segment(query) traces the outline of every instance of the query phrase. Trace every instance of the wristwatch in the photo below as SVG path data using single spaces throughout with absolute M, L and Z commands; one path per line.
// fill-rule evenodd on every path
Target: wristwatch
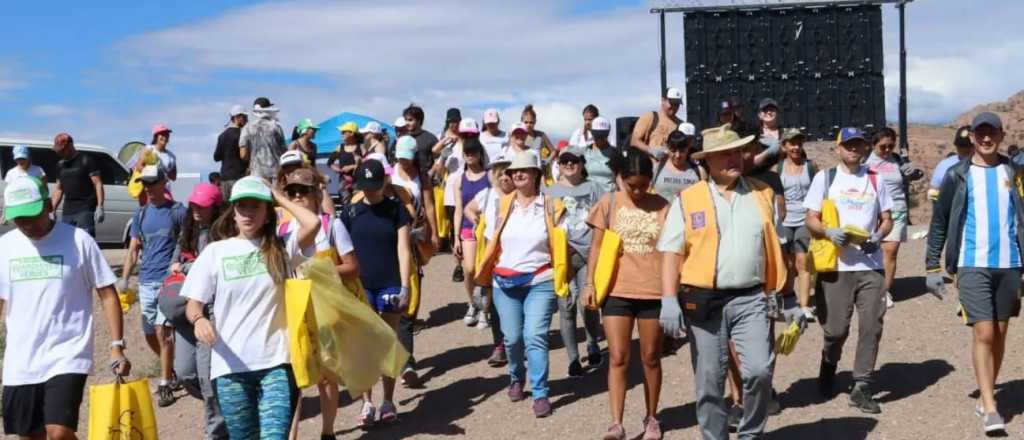
M 122 339 L 120 340 L 115 340 L 111 341 L 110 346 L 110 348 L 113 348 L 118 347 L 124 349 L 126 348 L 126 344 L 124 340 Z

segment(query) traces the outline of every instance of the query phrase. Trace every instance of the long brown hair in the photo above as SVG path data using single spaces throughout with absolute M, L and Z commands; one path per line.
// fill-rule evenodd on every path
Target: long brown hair
M 190 203 L 185 218 L 182 224 L 179 242 L 182 251 L 190 253 L 197 257 L 201 250 L 197 249 L 201 226 L 193 217 L 194 207 Z M 212 207 L 211 235 L 213 224 L 222 214 L 222 204 L 217 204 Z
M 260 252 L 264 263 L 268 272 L 275 284 L 283 284 L 288 275 L 288 268 L 285 256 L 285 247 L 283 241 L 277 234 L 276 228 L 277 222 L 277 215 L 272 204 L 264 202 L 267 209 L 266 219 L 260 230 L 261 243 Z M 211 240 L 216 241 L 233 238 L 239 235 L 239 229 L 234 218 L 235 212 L 235 202 L 227 205 L 211 229 Z

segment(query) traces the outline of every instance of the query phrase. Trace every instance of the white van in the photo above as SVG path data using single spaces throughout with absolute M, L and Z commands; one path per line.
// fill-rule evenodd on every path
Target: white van
M 129 224 L 132 216 L 138 207 L 138 201 L 128 195 L 127 188 L 130 172 L 119 160 L 104 148 L 97 145 L 83 144 L 75 142 L 75 146 L 79 153 L 89 156 L 101 170 L 101 179 L 104 185 L 105 203 L 104 202 L 105 218 L 104 222 L 96 225 L 96 240 L 102 247 L 123 247 L 127 241 Z M 31 163 L 42 168 L 46 174 L 51 192 L 55 186 L 58 173 L 58 157 L 52 148 L 52 141 L 45 141 L 22 139 L 0 138 L 0 170 L 3 176 L 16 165 L 13 159 L 13 147 L 17 145 L 25 145 L 29 147 Z M 0 234 L 13 228 L 12 224 L 0 225 Z M 5 185 L 0 178 L 0 200 L 2 200 L 2 191 Z

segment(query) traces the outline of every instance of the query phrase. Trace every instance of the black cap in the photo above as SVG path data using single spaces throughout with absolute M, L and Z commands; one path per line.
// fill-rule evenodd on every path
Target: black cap
M 955 147 L 961 148 L 972 147 L 972 142 L 970 136 L 971 127 L 966 125 L 965 125 L 958 128 L 955 133 L 953 143 Z
M 446 122 L 456 122 L 461 121 L 462 118 L 460 110 L 457 108 L 448 108 L 446 115 Z
M 997 129 L 1002 130 L 1002 124 L 1001 120 L 997 114 L 990 112 L 983 112 L 974 117 L 971 126 L 972 130 L 976 130 L 978 128 L 982 125 L 989 125 Z
M 768 107 L 774 107 L 779 110 L 779 105 L 774 99 L 770 98 L 763 98 L 760 102 L 758 107 L 759 111 L 763 110 Z
M 364 191 L 376 191 L 383 187 L 385 180 L 385 171 L 382 163 L 376 160 L 365 160 L 358 168 L 355 173 L 356 181 L 355 185 L 356 189 Z
M 254 106 L 259 106 L 263 108 L 269 108 L 273 106 L 273 105 L 269 99 L 265 97 L 259 97 L 254 100 Z
M 484 148 L 482 144 L 477 137 L 471 137 L 464 141 L 463 146 L 463 154 L 467 154 L 478 153 L 483 152 Z
M 731 113 L 733 109 L 733 106 L 730 100 L 722 100 L 719 105 L 719 114 Z

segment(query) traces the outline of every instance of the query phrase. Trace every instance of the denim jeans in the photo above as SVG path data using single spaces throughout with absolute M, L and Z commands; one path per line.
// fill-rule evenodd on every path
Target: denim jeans
M 576 330 L 576 321 L 577 310 L 582 314 L 587 344 L 587 355 L 600 354 L 600 349 L 598 344 L 601 328 L 600 316 L 597 310 L 592 310 L 581 306 L 580 301 L 581 292 L 586 283 L 587 269 L 587 262 L 574 252 L 572 262 L 575 275 L 570 282 L 570 294 L 564 298 L 558 298 L 558 307 L 560 318 L 560 334 L 566 349 L 566 353 L 570 362 L 576 362 L 580 360 Z
M 95 225 L 94 210 L 88 210 L 70 214 L 68 213 L 62 213 L 61 218 L 61 222 L 85 230 L 91 236 L 95 238 L 96 234 Z
M 138 294 L 142 318 L 141 322 L 144 335 L 154 335 L 156 326 L 162 326 L 166 324 L 167 320 L 158 306 L 158 299 L 160 290 L 162 286 L 162 282 L 144 283 L 138 283 Z
M 529 376 L 533 399 L 546 398 L 548 394 L 549 355 L 547 334 L 557 305 L 553 281 L 547 281 L 534 285 L 505 290 L 494 284 L 493 289 L 493 302 L 500 316 L 500 322 L 509 361 L 509 371 L 511 383 L 525 383 L 527 372 Z

